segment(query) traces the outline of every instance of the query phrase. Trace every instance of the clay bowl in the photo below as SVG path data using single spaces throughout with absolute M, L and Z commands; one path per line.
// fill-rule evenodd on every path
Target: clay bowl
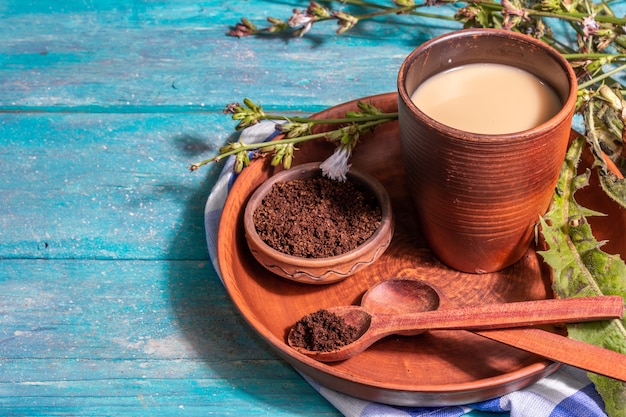
M 384 253 L 391 241 L 394 227 L 393 216 L 390 199 L 383 185 L 373 177 L 363 172 L 355 170 L 350 170 L 347 175 L 348 179 L 371 191 L 376 198 L 381 208 L 382 216 L 380 226 L 369 239 L 356 248 L 340 255 L 322 258 L 307 258 L 286 254 L 271 247 L 262 240 L 255 227 L 253 217 L 254 211 L 261 205 L 264 198 L 271 190 L 274 184 L 295 179 L 307 179 L 321 176 L 320 162 L 314 162 L 296 166 L 288 170 L 282 171 L 266 180 L 253 194 L 247 204 L 244 214 L 244 230 L 248 246 L 255 259 L 264 267 L 270 271 L 284 278 L 302 283 L 313 284 L 326 284 L 340 281 L 372 264 Z

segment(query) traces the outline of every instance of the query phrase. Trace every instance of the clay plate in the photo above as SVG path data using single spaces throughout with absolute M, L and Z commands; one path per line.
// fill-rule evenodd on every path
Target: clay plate
M 418 230 L 403 174 L 397 122 L 383 125 L 361 139 L 352 159 L 353 166 L 378 178 L 389 191 L 396 221 L 395 231 L 390 247 L 377 262 L 343 281 L 323 286 L 312 286 L 284 280 L 263 268 L 249 253 L 243 230 L 243 214 L 247 200 L 257 186 L 278 170 L 269 166 L 270 158 L 254 161 L 237 179 L 226 201 L 218 233 L 218 260 L 228 294 L 245 319 L 278 354 L 294 367 L 324 386 L 360 398 L 394 405 L 417 406 L 438 406 L 462 404 L 485 400 L 528 386 L 557 369 L 558 365 L 545 359 L 465 331 L 435 331 L 412 337 L 389 337 L 377 343 L 365 352 L 351 359 L 336 363 L 321 363 L 297 353 L 285 343 L 288 330 L 299 318 L 318 309 L 338 305 L 358 304 L 363 293 L 375 283 L 390 277 L 414 277 L 434 283 L 454 302 L 461 305 L 543 299 L 551 296 L 549 271 L 532 247 L 516 265 L 499 272 L 480 275 L 462 273 L 447 268 L 433 257 Z M 607 199 L 596 183 L 577 193 L 578 201 L 590 208 L 609 214 L 609 216 L 590 219 L 598 240 L 609 239 L 605 251 L 612 253 L 626 253 L 626 237 L 620 235 L 626 220 L 626 213 Z M 297 164 L 324 159 L 332 153 L 334 146 L 322 141 L 303 144 L 293 160 Z M 397 111 L 396 92 L 360 99 L 390 112 Z M 348 102 L 319 113 L 318 118 L 340 117 L 348 110 L 356 110 L 356 102 Z

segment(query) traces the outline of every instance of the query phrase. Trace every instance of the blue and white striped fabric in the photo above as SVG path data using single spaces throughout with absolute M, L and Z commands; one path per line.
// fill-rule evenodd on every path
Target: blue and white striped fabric
M 303 376 L 314 388 L 343 414 L 348 417 L 454 417 L 461 416 L 473 410 L 492 412 L 508 413 L 513 417 L 597 417 L 606 416 L 603 403 L 585 372 L 579 369 L 563 365 L 557 372 L 524 389 L 488 401 L 460 406 L 438 407 L 400 407 L 371 402 L 348 396 L 321 386 L 307 377 Z M 205 224 L 209 255 L 212 263 L 220 276 L 217 260 L 217 232 L 222 209 L 229 191 L 236 176 L 232 171 L 234 161 L 231 157 L 226 163 L 222 172 L 208 199 L 205 210 Z M 243 131 L 240 139 L 248 144 L 270 139 L 275 135 L 274 122 L 265 122 L 253 126 Z

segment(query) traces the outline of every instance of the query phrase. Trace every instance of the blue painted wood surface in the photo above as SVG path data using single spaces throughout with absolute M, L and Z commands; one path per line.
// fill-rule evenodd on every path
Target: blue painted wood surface
M 306 8 L 306 3 L 253 0 L 162 1 L 88 0 L 80 2 L 1 0 L 0 7 L 0 415 L 130 415 L 335 416 L 339 413 L 272 352 L 243 322 L 224 291 L 207 257 L 203 223 L 203 207 L 221 167 L 217 164 L 192 174 L 186 170 L 190 163 L 213 154 L 218 147 L 234 137 L 234 123 L 220 112 L 225 104 L 248 96 L 268 109 L 311 113 L 347 100 L 394 90 L 398 65 L 415 46 L 441 31 L 458 27 L 456 23 L 426 22 L 394 16 L 363 23 L 348 35 L 336 36 L 334 25 L 323 25 L 305 38 L 238 39 L 224 36 L 230 26 L 246 15 L 261 25 L 266 16 L 287 17 L 293 7 Z

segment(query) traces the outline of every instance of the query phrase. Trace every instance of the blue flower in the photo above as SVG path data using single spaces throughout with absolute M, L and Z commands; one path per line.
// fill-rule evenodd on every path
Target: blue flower
M 333 154 L 323 162 L 320 165 L 323 175 L 333 180 L 344 181 L 347 179 L 346 175 L 351 165 L 347 164 L 351 154 L 351 149 L 348 147 L 340 146 L 335 149 Z

